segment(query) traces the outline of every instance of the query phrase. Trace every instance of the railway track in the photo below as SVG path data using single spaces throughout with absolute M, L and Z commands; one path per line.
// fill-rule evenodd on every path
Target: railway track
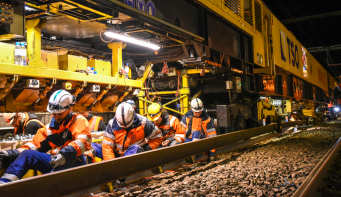
M 219 160 L 208 164 L 199 162 L 190 166 L 184 166 L 172 172 L 156 176 L 152 179 L 144 179 L 136 183 L 126 187 L 116 188 L 113 193 L 96 195 L 101 197 L 130 196 L 255 196 L 259 197 L 264 196 L 340 196 L 340 175 L 341 165 L 332 165 L 340 162 L 339 151 L 341 148 L 341 129 L 333 127 L 314 127 L 302 132 L 275 139 L 265 140 L 251 147 L 225 154 L 219 156 Z M 313 184 L 308 182 L 313 181 Z M 336 140 L 337 142 L 333 147 Z
M 311 173 L 307 178 L 299 189 L 295 192 L 294 197 L 337 197 L 341 196 L 341 164 L 340 166 L 341 160 L 341 137 L 316 166 Z
M 287 122 L 280 126 L 276 124 L 244 130 L 222 135 L 216 137 L 198 141 L 146 152 L 130 156 L 118 158 L 113 160 L 96 163 L 59 172 L 55 172 L 21 180 L 15 182 L 0 186 L 0 194 L 3 196 L 20 196 L 25 195 L 26 197 L 33 196 L 81 196 L 95 190 L 100 185 L 115 180 L 133 175 L 139 178 L 137 173 L 148 171 L 153 168 L 161 166 L 165 168 L 171 168 L 181 164 L 185 158 L 203 153 L 211 149 L 218 148 L 221 152 L 228 151 L 255 143 L 279 134 L 273 132 L 277 129 L 297 125 L 302 125 L 303 121 Z

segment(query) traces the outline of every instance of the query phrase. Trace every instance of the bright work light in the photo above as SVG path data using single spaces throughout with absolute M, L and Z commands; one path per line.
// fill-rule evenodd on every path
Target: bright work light
M 159 50 L 160 48 L 160 47 L 154 44 L 152 44 L 142 40 L 140 40 L 130 37 L 120 34 L 112 32 L 105 32 L 104 34 L 109 37 L 121 40 L 127 42 L 135 44 L 149 48 L 155 50 Z
M 334 109 L 335 112 L 339 112 L 340 110 L 340 108 L 336 107 Z

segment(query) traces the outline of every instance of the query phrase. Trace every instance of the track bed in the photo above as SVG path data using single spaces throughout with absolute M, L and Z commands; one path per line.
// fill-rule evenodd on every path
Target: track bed
M 209 163 L 203 162 L 181 167 L 177 169 L 173 172 L 165 173 L 150 178 L 146 178 L 135 184 L 132 184 L 127 187 L 116 188 L 113 193 L 100 195 L 97 196 L 258 196 L 292 196 L 293 194 L 328 151 L 341 136 L 341 129 L 334 127 L 315 127 L 299 133 L 289 134 L 278 138 L 274 138 L 234 152 L 217 156 L 217 160 Z

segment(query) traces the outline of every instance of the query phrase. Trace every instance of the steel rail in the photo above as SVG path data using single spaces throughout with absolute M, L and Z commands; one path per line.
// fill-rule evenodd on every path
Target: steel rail
M 324 178 L 325 179 L 327 178 L 331 175 L 327 172 L 331 169 L 332 169 L 332 165 L 334 164 L 336 159 L 339 155 L 338 155 L 341 150 L 341 138 L 339 138 L 339 139 L 321 160 L 306 179 L 293 195 L 293 197 L 320 197 L 321 195 L 322 194 L 317 191 L 317 189 L 321 189 L 325 184 Z
M 273 132 L 275 129 L 275 124 L 229 133 L 210 138 L 159 149 L 141 153 L 135 155 L 127 156 L 88 165 L 42 175 L 5 184 L 0 186 L 0 192 L 1 196 L 19 196 L 24 195 L 27 197 L 34 197 L 38 196 L 42 197 L 47 196 L 62 196 L 67 195 L 89 188 L 100 185 L 104 183 L 119 179 L 139 172 L 153 168 L 204 152 L 221 147 L 267 133 Z M 295 121 L 296 124 L 303 124 L 303 121 Z
M 216 154 L 220 154 L 233 151 L 242 148 L 253 145 L 262 141 L 281 135 L 281 133 L 268 133 L 251 139 L 234 143 L 231 144 L 217 149 Z M 125 181 L 126 184 L 128 185 L 135 182 L 140 180 L 146 177 L 152 176 L 154 175 L 151 170 L 146 170 L 127 177 Z M 161 167 L 163 171 L 172 170 L 180 167 L 184 165 L 188 164 L 185 158 L 180 160 L 171 162 L 166 164 L 162 166 Z M 70 195 L 67 196 L 69 197 L 82 197 L 90 193 L 94 193 L 101 190 L 100 186 L 98 186 L 91 188 L 87 188 L 74 194 Z M 195 157 L 196 162 L 197 161 L 201 161 L 207 159 L 207 155 L 204 154 L 200 154 Z
M 281 123 L 283 129 L 284 128 L 285 128 L 297 125 L 303 125 L 305 122 L 305 120 L 301 120 L 299 121 L 295 121 L 285 122 Z

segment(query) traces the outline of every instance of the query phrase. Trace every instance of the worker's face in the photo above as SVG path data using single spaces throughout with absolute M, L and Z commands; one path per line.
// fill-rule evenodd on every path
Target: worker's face
M 152 122 L 157 126 L 159 126 L 160 125 L 162 121 L 162 117 L 161 116 L 155 121 Z
M 194 112 L 193 110 L 194 117 L 199 118 L 201 116 L 202 112 L 203 111 L 198 112 Z
M 51 113 L 51 116 L 55 119 L 58 124 L 61 124 L 67 116 L 70 112 L 71 114 L 71 109 L 72 108 L 68 109 L 61 113 Z
M 12 122 L 12 126 L 15 127 L 20 127 L 20 125 L 21 117 L 17 115 L 14 117 L 14 121 Z
M 89 116 L 89 112 L 79 112 L 79 114 L 86 118 Z

